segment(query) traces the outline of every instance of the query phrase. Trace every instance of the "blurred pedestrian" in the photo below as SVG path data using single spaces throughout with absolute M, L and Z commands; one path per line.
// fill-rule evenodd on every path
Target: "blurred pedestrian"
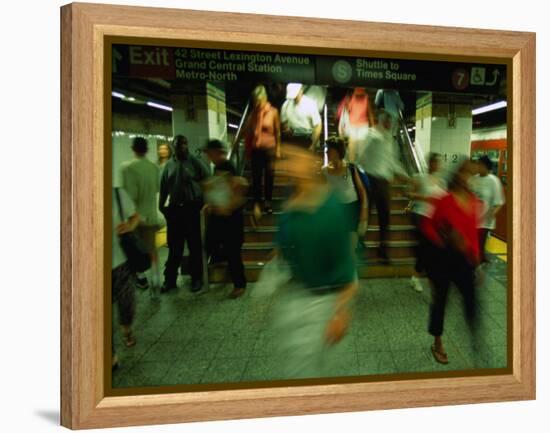
M 399 161 L 396 146 L 391 134 L 391 120 L 388 114 L 381 112 L 378 116 L 378 121 L 375 127 L 370 129 L 364 151 L 359 155 L 357 161 L 367 174 L 369 179 L 369 200 L 377 208 L 380 233 L 380 242 L 377 254 L 384 264 L 389 264 L 389 259 L 387 248 L 389 223 L 390 215 L 391 183 L 397 178 L 409 184 L 410 180 Z
M 304 90 L 302 84 L 296 83 L 289 83 L 287 86 L 287 99 L 284 103 L 281 109 L 281 117 L 283 140 L 288 143 L 303 147 L 312 151 L 316 149 L 318 145 L 322 130 L 322 120 L 317 105 L 314 100 L 304 94 Z
M 488 261 L 485 253 L 487 240 L 490 231 L 496 229 L 496 216 L 504 204 L 505 200 L 502 184 L 498 177 L 492 173 L 493 163 L 487 155 L 483 155 L 477 161 L 478 174 L 473 176 L 471 185 L 473 190 L 484 204 L 483 212 L 478 230 L 481 258 L 481 263 L 487 263 Z
M 352 93 L 346 96 L 342 102 L 341 113 L 339 117 L 338 132 L 340 136 L 348 138 L 348 160 L 353 163 L 356 160 L 357 154 L 362 153 L 366 144 L 369 128 L 374 125 L 374 120 L 373 111 L 369 99 L 369 95 L 364 87 L 358 87 L 353 89 Z
M 392 137 L 396 137 L 398 122 L 402 117 L 402 112 L 404 109 L 404 104 L 398 91 L 394 89 L 379 89 L 376 94 L 375 99 L 375 106 L 380 110 L 382 110 L 389 115 L 389 127 Z
M 434 208 L 432 203 L 434 198 L 439 198 L 445 194 L 445 183 L 440 173 L 441 165 L 441 156 L 437 153 L 430 153 L 428 160 L 428 172 L 419 174 L 413 177 L 413 188 L 409 195 L 412 200 L 411 210 L 411 216 L 415 231 L 417 243 L 416 248 L 416 257 L 415 270 L 410 283 L 412 288 L 418 292 L 422 292 L 423 288 L 419 278 L 425 268 L 424 263 L 426 259 L 426 240 L 422 232 L 423 220 L 432 216 L 434 211 Z
M 156 234 L 160 227 L 160 222 L 158 212 L 159 174 L 159 167 L 153 162 L 147 158 L 148 146 L 147 140 L 142 137 L 135 137 L 132 142 L 132 149 L 134 153 L 134 159 L 123 164 L 122 169 L 122 186 L 133 202 L 140 217 L 140 222 L 136 230 L 137 235 L 141 238 L 151 257 L 151 283 L 150 285 L 144 272 L 137 275 L 137 288 L 144 289 L 151 288 L 151 296 L 155 297 L 160 287 L 160 280 L 158 260 L 158 254 L 156 246 Z
M 279 158 L 281 154 L 280 121 L 278 110 L 270 104 L 266 89 L 262 84 L 252 90 L 252 110 L 245 123 L 243 128 L 234 141 L 235 145 L 240 141 L 241 135 L 245 135 L 246 151 L 247 157 L 250 161 L 252 173 L 252 193 L 254 201 L 253 210 L 253 215 L 257 223 L 262 214 L 262 180 L 263 178 L 264 195 L 263 193 L 264 203 L 263 210 L 268 214 L 273 213 L 272 202 L 274 175 L 274 164 L 275 158 Z
M 166 164 L 162 175 L 160 189 L 159 208 L 167 220 L 167 236 L 169 252 L 164 271 L 164 283 L 161 290 L 163 293 L 177 288 L 177 273 L 182 261 L 185 243 L 187 241 L 189 252 L 189 268 L 191 279 L 191 292 L 197 292 L 201 290 L 203 282 L 203 272 L 200 212 L 203 206 L 203 195 L 201 184 L 210 175 L 201 161 L 190 153 L 187 138 L 182 135 L 175 135 L 173 144 L 174 156 Z
M 469 181 L 475 170 L 473 163 L 467 158 L 462 158 L 456 164 L 450 178 L 448 186 L 449 192 L 434 202 L 435 209 L 432 218 L 423 219 L 423 231 L 429 241 L 429 251 L 425 265 L 428 277 L 432 285 L 432 301 L 430 309 L 429 332 L 435 339 L 431 348 L 432 354 L 437 362 L 445 364 L 449 361 L 442 339 L 446 304 L 450 286 L 453 282 L 459 290 L 463 300 L 465 316 L 473 341 L 477 346 L 477 321 L 478 317 L 475 281 L 475 268 L 479 264 L 480 254 L 477 230 L 480 213 L 481 203 L 469 188 Z
M 346 152 L 346 144 L 343 138 L 337 137 L 331 137 L 326 142 L 327 149 L 328 165 L 323 168 L 323 174 L 329 185 L 337 195 L 343 206 L 343 209 L 348 221 L 347 226 L 348 231 L 352 234 L 352 248 L 354 252 L 357 245 L 358 237 L 363 237 L 367 229 L 368 217 L 368 204 L 367 193 L 357 170 L 357 167 L 350 163 L 347 163 L 344 159 Z
M 162 143 L 158 145 L 157 152 L 157 163 L 159 167 L 160 175 L 165 165 L 170 159 L 172 155 L 172 151 L 169 144 L 167 143 Z
M 205 185 L 205 200 L 209 215 L 207 230 L 207 251 L 214 253 L 221 247 L 224 257 L 227 261 L 230 275 L 233 283 L 233 290 L 229 297 L 237 298 L 244 294 L 246 287 L 246 280 L 244 267 L 241 255 L 241 249 L 244 239 L 243 207 L 245 202 L 246 181 L 237 175 L 236 169 L 231 162 L 227 160 L 227 152 L 224 144 L 218 140 L 209 140 L 204 149 L 208 158 L 214 165 L 213 177 L 209 178 Z
M 322 179 L 320 170 L 321 159 L 303 147 L 283 145 L 284 158 L 279 163 L 279 168 L 287 173 L 294 187 L 292 195 L 286 203 L 280 221 L 276 244 L 278 253 L 289 264 L 292 277 L 280 298 L 275 310 L 276 326 L 280 348 L 284 361 L 284 378 L 320 377 L 327 371 L 330 349 L 345 336 L 351 320 L 351 302 L 357 290 L 357 279 L 348 223 L 339 200 Z
M 132 347 L 137 343 L 133 332 L 132 325 L 134 320 L 136 308 L 135 285 L 135 273 L 130 268 L 123 250 L 120 244 L 119 236 L 135 230 L 139 223 L 140 217 L 136 212 L 133 202 L 123 188 L 112 188 L 112 224 L 111 228 L 112 238 L 112 255 L 111 259 L 112 265 L 111 283 L 112 303 L 117 305 L 118 315 L 118 321 L 121 328 L 123 341 L 126 347 Z M 115 349 L 114 341 L 112 341 L 112 366 L 113 370 L 118 368 L 118 359 Z

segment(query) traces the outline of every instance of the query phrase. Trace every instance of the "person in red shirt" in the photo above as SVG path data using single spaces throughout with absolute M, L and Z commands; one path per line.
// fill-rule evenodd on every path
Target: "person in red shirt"
M 234 141 L 235 149 L 243 134 L 245 138 L 246 156 L 250 162 L 252 173 L 252 184 L 251 188 L 254 201 L 253 215 L 256 222 L 262 215 L 262 210 L 260 204 L 262 200 L 262 177 L 264 181 L 264 211 L 269 214 L 273 212 L 271 203 L 273 190 L 274 176 L 274 166 L 275 158 L 280 158 L 281 128 L 278 110 L 270 104 L 265 86 L 259 85 L 254 88 L 251 95 L 252 103 L 252 109 L 241 131 Z
M 354 88 L 352 93 L 346 96 L 339 106 L 337 111 L 338 123 L 338 132 L 341 137 L 346 137 L 349 139 L 348 150 L 348 158 L 350 162 L 354 162 L 358 154 L 363 150 L 369 130 L 374 124 L 374 118 L 369 100 L 369 95 L 364 87 Z
M 430 308 L 429 333 L 434 336 L 434 342 L 431 348 L 433 356 L 437 362 L 445 364 L 449 362 L 442 340 L 446 301 L 451 283 L 455 284 L 462 295 L 466 319 L 473 336 L 475 336 L 477 313 L 475 278 L 475 270 L 480 260 L 480 255 L 477 228 L 481 213 L 481 203 L 469 188 L 469 180 L 476 170 L 470 159 L 462 159 L 457 164 L 448 186 L 448 193 L 434 202 L 435 209 L 432 218 L 424 218 L 422 230 L 430 242 L 428 259 L 426 263 L 426 272 L 433 288 L 432 302 Z

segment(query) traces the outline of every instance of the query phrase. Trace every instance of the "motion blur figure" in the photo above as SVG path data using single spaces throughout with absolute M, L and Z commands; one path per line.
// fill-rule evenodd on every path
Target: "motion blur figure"
M 320 171 L 322 160 L 303 147 L 283 145 L 284 158 L 278 162 L 278 168 L 286 173 L 295 187 L 281 215 L 276 243 L 277 253 L 290 265 L 291 279 L 284 289 L 275 308 L 275 323 L 282 357 L 285 361 L 283 378 L 319 377 L 330 370 L 329 360 L 330 349 L 344 337 L 350 323 L 350 304 L 357 290 L 356 272 L 347 220 L 339 200 L 323 180 Z
M 354 162 L 358 153 L 362 152 L 365 146 L 370 127 L 374 125 L 374 117 L 372 111 L 372 107 L 369 101 L 369 96 L 364 86 L 353 89 L 351 95 L 347 95 L 341 103 L 338 110 L 339 115 L 338 132 L 340 136 L 348 138 L 348 161 Z
M 283 139 L 286 143 L 305 148 L 314 151 L 318 145 L 322 130 L 322 120 L 316 102 L 305 94 L 302 84 L 296 83 L 289 83 L 287 86 L 287 99 L 284 103 L 281 109 L 281 119 Z
M 209 140 L 204 149 L 208 158 L 214 165 L 214 174 L 204 184 L 206 208 L 209 214 L 207 233 L 207 250 L 211 255 L 222 254 L 227 261 L 230 274 L 234 288 L 230 295 L 231 298 L 238 298 L 245 292 L 246 284 L 245 272 L 241 254 L 241 249 L 244 239 L 243 207 L 245 202 L 246 181 L 237 175 L 236 169 L 231 162 L 227 160 L 227 152 L 224 144 L 218 140 Z
M 481 213 L 481 203 L 469 188 L 469 181 L 475 171 L 474 165 L 468 158 L 464 157 L 456 163 L 451 172 L 448 188 L 449 192 L 435 201 L 433 217 L 423 219 L 423 231 L 430 242 L 425 267 L 433 289 L 429 323 L 429 333 L 435 338 L 431 348 L 432 354 L 437 362 L 445 364 L 449 362 L 442 340 L 446 304 L 451 283 L 455 284 L 463 298 L 465 318 L 470 330 L 475 353 L 480 348 L 477 342 L 478 330 L 478 318 L 475 279 L 475 268 L 479 264 L 480 256 L 477 228 Z
M 358 238 L 364 235 L 366 231 L 368 220 L 368 203 L 367 194 L 356 167 L 352 163 L 347 163 L 344 159 L 346 152 L 346 145 L 344 139 L 337 137 L 331 137 L 326 141 L 328 161 L 328 165 L 322 169 L 323 174 L 328 184 L 337 195 L 342 205 L 346 217 L 348 221 L 347 225 L 347 229 L 352 235 L 352 248 L 355 252 Z
M 137 287 L 143 289 L 150 287 L 151 298 L 156 298 L 160 285 L 160 280 L 157 248 L 156 247 L 156 234 L 160 227 L 160 221 L 158 213 L 159 175 L 159 167 L 146 157 L 148 150 L 148 141 L 142 137 L 135 137 L 132 143 L 132 149 L 136 158 L 123 164 L 122 169 L 123 186 L 133 202 L 140 217 L 140 222 L 136 230 L 137 235 L 141 238 L 151 257 L 151 284 L 149 284 L 145 273 L 137 275 Z
M 137 343 L 132 329 L 136 310 L 135 281 L 135 274 L 130 268 L 126 257 L 120 244 L 119 237 L 122 234 L 134 231 L 139 224 L 140 218 L 135 209 L 134 203 L 123 188 L 112 188 L 112 303 L 116 305 L 118 310 L 118 320 L 121 328 L 123 341 L 126 347 L 132 347 Z M 115 371 L 119 366 L 114 341 L 112 341 L 112 367 Z
M 263 85 L 258 85 L 252 92 L 251 98 L 252 102 L 252 110 L 246 121 L 244 126 L 235 139 L 233 149 L 235 149 L 244 133 L 245 139 L 246 158 L 250 160 L 252 175 L 252 193 L 254 201 L 253 214 L 256 224 L 262 213 L 261 205 L 262 199 L 262 178 L 264 189 L 264 212 L 272 214 L 272 200 L 274 177 L 274 164 L 275 158 L 279 158 L 281 154 L 280 147 L 281 140 L 280 127 L 280 120 L 278 110 L 270 104 L 266 90 Z
M 389 264 L 389 257 L 387 252 L 388 230 L 390 215 L 390 187 L 395 177 L 409 183 L 410 181 L 398 158 L 396 145 L 391 132 L 391 115 L 381 111 L 378 115 L 378 123 L 369 132 L 365 148 L 359 156 L 357 161 L 368 175 L 370 184 L 369 197 L 370 202 L 376 206 L 380 230 L 380 243 L 377 254 L 384 264 Z
M 157 153 L 157 164 L 159 167 L 160 174 L 162 174 L 162 170 L 163 170 L 165 165 L 170 159 L 172 155 L 172 151 L 168 143 L 163 143 L 159 145 L 158 144 Z
M 389 115 L 389 120 L 390 124 L 389 128 L 392 136 L 396 136 L 398 121 L 401 116 L 402 118 L 402 110 L 405 108 L 398 91 L 394 89 L 379 89 L 376 94 L 375 99 L 375 105 L 377 108 L 382 110 Z
M 498 177 L 492 174 L 493 163 L 487 155 L 483 155 L 477 161 L 477 168 L 478 174 L 472 177 L 471 182 L 472 189 L 482 201 L 484 205 L 483 210 L 478 229 L 481 259 L 481 263 L 487 263 L 488 261 L 485 253 L 487 240 L 489 232 L 495 229 L 496 225 L 496 217 L 505 202 L 502 184 Z
M 422 292 L 423 288 L 419 278 L 420 274 L 425 270 L 426 240 L 422 231 L 423 219 L 432 217 L 434 210 L 432 202 L 434 198 L 439 198 L 445 194 L 445 183 L 440 173 L 441 163 L 441 156 L 436 153 L 430 153 L 428 160 L 428 172 L 416 175 L 413 179 L 413 186 L 409 196 L 412 200 L 411 213 L 412 222 L 415 227 L 415 232 L 417 240 L 416 253 L 415 273 L 411 278 L 411 287 L 418 292 Z

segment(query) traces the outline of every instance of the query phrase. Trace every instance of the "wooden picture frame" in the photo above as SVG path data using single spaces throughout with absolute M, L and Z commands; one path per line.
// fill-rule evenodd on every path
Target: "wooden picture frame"
M 61 198 L 61 425 L 74 429 L 322 413 L 535 399 L 535 35 L 531 33 L 301 18 L 88 4 L 75 3 L 61 7 Z M 104 314 L 104 232 L 106 224 L 104 204 L 104 84 L 105 39 L 112 36 L 181 40 L 213 46 L 244 45 L 259 48 L 273 47 L 286 52 L 366 54 L 380 53 L 414 59 L 452 59 L 492 58 L 509 65 L 509 123 L 511 180 L 513 203 L 509 210 L 511 241 L 509 316 L 512 342 L 509 374 L 436 378 L 414 378 L 404 375 L 400 380 L 334 384 L 209 391 L 151 395 L 105 397 Z

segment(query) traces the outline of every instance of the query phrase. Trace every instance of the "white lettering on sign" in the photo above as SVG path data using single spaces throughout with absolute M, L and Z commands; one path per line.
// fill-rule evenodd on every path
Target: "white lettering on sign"
M 412 73 L 408 73 L 394 72 L 388 70 L 385 74 L 385 78 L 389 80 L 398 81 L 415 81 L 416 79 L 416 74 Z
M 309 65 L 311 60 L 307 57 L 298 56 L 284 55 L 276 54 L 275 59 L 275 63 L 289 64 L 302 65 Z
M 138 46 L 132 46 L 129 48 L 130 60 L 130 64 L 140 65 L 163 66 L 169 66 L 168 49 L 164 48 L 150 48 Z
M 498 79 L 498 76 L 500 73 L 498 69 L 494 69 L 496 70 L 493 70 L 493 80 L 490 82 L 486 82 L 485 85 L 488 86 L 492 86 L 496 84 Z
M 463 83 L 465 75 L 465 72 L 457 72 L 457 83 L 458 87 L 460 87 L 464 84 Z
M 114 48 L 113 47 L 112 54 L 112 71 L 115 75 L 118 71 L 118 62 L 122 60 L 123 58 L 119 51 Z

